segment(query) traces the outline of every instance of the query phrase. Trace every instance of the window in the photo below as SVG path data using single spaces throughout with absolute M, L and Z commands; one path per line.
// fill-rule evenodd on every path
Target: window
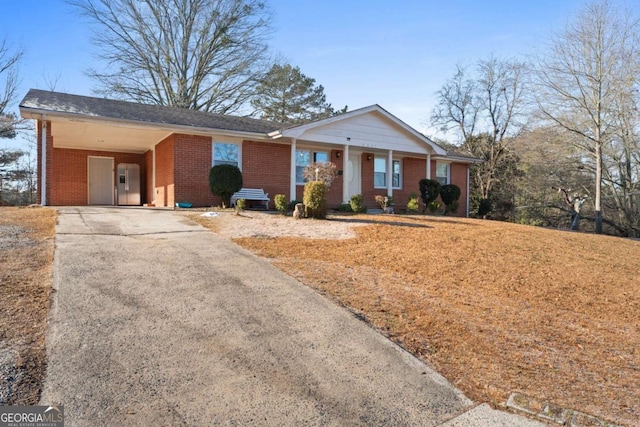
M 297 184 L 304 184 L 306 181 L 303 174 L 305 167 L 314 162 L 329 162 L 329 156 L 328 152 L 321 152 L 323 151 L 314 152 L 307 150 L 296 150 L 296 180 Z
M 240 156 L 240 148 L 239 144 L 231 143 L 213 142 L 213 165 L 229 164 L 237 167 L 241 169 Z
M 450 164 L 446 163 L 437 162 L 436 165 L 436 179 L 441 185 L 445 185 L 449 184 L 450 179 L 449 174 L 449 165 Z
M 374 157 L 374 188 L 387 188 L 386 176 L 387 166 L 387 158 L 383 157 Z M 392 160 L 392 188 L 401 188 L 401 160 Z

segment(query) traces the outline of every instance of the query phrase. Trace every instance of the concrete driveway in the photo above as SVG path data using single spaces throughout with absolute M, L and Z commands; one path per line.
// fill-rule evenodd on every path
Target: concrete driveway
M 53 279 L 56 292 L 47 337 L 49 364 L 41 403 L 65 405 L 66 426 L 130 425 L 134 426 L 281 425 L 439 425 L 448 420 L 450 425 L 485 425 L 481 415 L 508 417 L 494 425 L 528 425 L 529 421 L 493 411 L 484 405 L 454 419 L 475 405 L 435 372 L 341 308 L 243 249 L 171 211 L 117 208 L 61 208 L 57 229 Z

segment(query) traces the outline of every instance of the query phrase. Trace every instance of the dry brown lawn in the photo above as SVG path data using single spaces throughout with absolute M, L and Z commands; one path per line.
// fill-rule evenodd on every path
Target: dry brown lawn
M 275 238 L 262 236 L 234 239 L 242 246 L 272 260 L 275 265 L 292 276 L 354 310 L 389 337 L 430 364 L 473 399 L 503 407 L 510 392 L 519 392 L 625 425 L 640 425 L 640 242 L 611 237 L 580 234 L 491 221 L 415 216 L 344 216 L 332 221 L 372 222 L 354 229 L 357 237 L 343 240 L 309 239 L 290 237 Z M 221 225 L 208 221 L 214 229 Z M 237 216 L 235 221 L 248 221 Z
M 37 404 L 46 368 L 45 335 L 46 322 L 50 305 L 51 283 L 51 268 L 53 256 L 53 240 L 56 217 L 56 210 L 41 208 L 20 208 L 0 207 L 0 362 L 0 404 L 25 405 Z

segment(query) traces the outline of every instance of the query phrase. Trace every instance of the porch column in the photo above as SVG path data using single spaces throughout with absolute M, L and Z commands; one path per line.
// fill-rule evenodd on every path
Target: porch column
M 389 149 L 388 153 L 387 170 L 387 195 L 391 198 L 393 194 L 393 151 Z
M 41 205 L 46 207 L 47 203 L 47 195 L 46 191 L 47 179 L 47 132 L 46 115 L 43 114 L 41 120 L 41 172 L 40 181 L 41 189 L 40 187 L 41 197 Z
M 291 155 L 290 178 L 290 196 L 289 200 L 292 201 L 296 199 L 296 155 L 297 145 L 295 137 L 292 141 L 291 150 Z
M 427 179 L 431 179 L 431 154 L 427 154 L 426 165 L 426 177 Z
M 343 168 L 342 166 L 343 172 L 343 203 L 349 203 L 349 182 L 350 178 L 348 164 L 349 166 L 349 146 L 345 144 L 343 155 Z
M 466 178 L 466 217 L 469 217 L 469 211 L 470 207 L 469 202 L 470 198 L 469 194 L 470 188 L 470 165 L 467 165 Z
M 151 200 L 147 202 L 154 203 L 155 205 L 156 195 L 156 147 L 155 144 L 152 148 L 152 200 Z

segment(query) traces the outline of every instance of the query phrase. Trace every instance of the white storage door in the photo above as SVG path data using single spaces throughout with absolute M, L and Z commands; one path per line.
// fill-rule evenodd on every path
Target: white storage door
M 88 191 L 89 205 L 114 205 L 114 159 L 105 157 L 88 157 Z

